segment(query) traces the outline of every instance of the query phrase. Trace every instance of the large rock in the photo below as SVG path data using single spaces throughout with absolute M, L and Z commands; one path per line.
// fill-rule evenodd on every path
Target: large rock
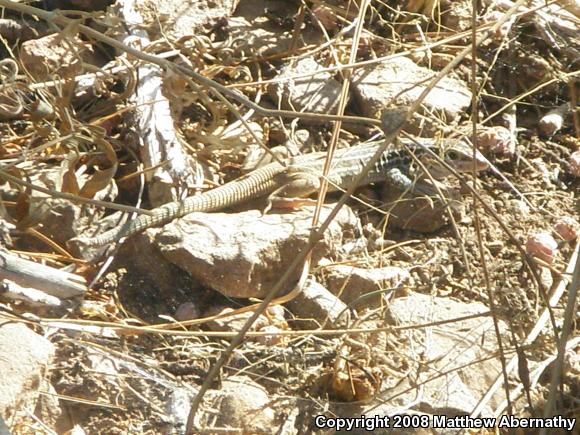
M 241 433 L 264 434 L 270 434 L 276 426 L 274 410 L 269 407 L 270 400 L 266 390 L 248 377 L 242 376 L 238 376 L 227 379 L 223 382 L 222 387 L 216 394 L 212 395 L 215 401 L 214 409 L 218 409 L 216 424 L 217 427 L 223 427 L 240 429 Z
M 429 79 L 434 77 L 435 73 L 429 69 L 418 66 L 411 59 L 400 57 L 358 70 L 353 76 L 353 91 L 359 107 L 365 116 L 372 118 L 379 118 L 381 112 L 385 107 L 396 106 L 406 106 L 416 101 L 429 83 Z M 432 89 L 423 102 L 426 112 L 441 114 L 447 122 L 455 120 L 469 105 L 471 101 L 471 93 L 466 85 L 460 80 L 450 77 L 445 77 Z M 424 124 L 414 123 L 416 130 L 430 131 L 429 126 Z
M 421 360 L 429 363 L 422 364 L 417 382 L 424 381 L 424 389 L 417 409 L 424 412 L 452 416 L 470 413 L 500 372 L 501 366 L 496 356 L 499 351 L 497 346 L 492 317 L 482 316 L 463 320 L 457 320 L 432 327 L 417 327 L 409 330 L 415 347 L 410 351 L 415 359 L 420 355 Z M 406 297 L 396 298 L 389 306 L 390 313 L 401 325 L 417 325 L 459 318 L 489 312 L 488 308 L 479 302 L 463 303 L 452 299 L 413 293 Z M 506 324 L 500 321 L 499 326 L 505 340 L 508 329 Z M 483 411 L 484 416 L 490 416 L 491 410 L 487 408 Z M 499 403 L 492 400 L 489 404 L 494 407 Z M 502 399 L 500 391 L 498 399 Z
M 46 339 L 38 335 L 22 324 L 4 323 L 0 328 L 0 417 L 9 422 L 15 422 L 21 417 L 27 416 L 34 412 L 39 393 L 41 383 L 46 374 L 48 364 L 54 353 L 53 345 Z
M 323 286 L 310 278 L 305 284 L 301 293 L 293 300 L 286 304 L 295 316 L 295 321 L 299 321 L 306 328 L 313 329 L 323 327 L 337 328 L 346 326 L 350 320 L 350 312 L 344 303 Z
M 409 327 L 405 330 L 388 332 L 384 344 L 362 337 L 355 337 L 362 347 L 366 345 L 369 357 L 388 369 L 383 377 L 380 392 L 375 394 L 377 398 L 366 403 L 335 403 L 327 413 L 341 417 L 359 417 L 364 414 L 368 419 L 396 414 L 419 415 L 430 417 L 437 415 L 452 417 L 470 414 L 476 404 L 501 371 L 501 364 L 498 358 L 497 342 L 491 317 L 474 315 L 490 311 L 485 305 L 478 303 L 464 303 L 447 298 L 412 293 L 407 296 L 396 298 L 390 302 L 386 319 L 400 327 Z M 505 397 L 501 389 L 482 412 L 482 417 L 490 417 L 491 413 Z M 372 433 L 383 434 L 399 433 L 406 434 L 427 433 L 416 428 L 398 429 L 377 429 Z M 457 429 L 430 427 L 428 433 L 439 434 L 457 434 Z M 500 321 L 500 331 L 505 340 L 508 336 L 507 324 Z M 431 326 L 420 326 L 445 320 L 450 322 Z M 356 435 L 366 433 L 364 429 L 356 429 L 351 432 Z M 475 317 L 465 320 L 452 320 L 470 315 Z M 365 370 L 369 373 L 373 366 L 366 363 Z M 349 362 L 357 356 L 350 351 Z M 363 323 L 360 327 L 373 326 Z
M 325 113 L 334 113 L 338 105 L 341 88 L 341 84 L 332 78 L 331 74 L 327 72 L 320 72 L 324 68 L 311 58 L 305 58 L 286 66 L 276 78 L 285 80 L 268 86 L 268 93 L 275 102 L 283 108 L 300 112 Z M 302 76 L 294 79 L 295 76 Z
M 390 295 L 403 284 L 409 280 L 410 276 L 409 272 L 399 267 L 388 266 L 374 269 L 365 269 L 348 265 L 334 265 L 325 269 L 328 287 L 331 293 L 332 293 L 345 302 L 352 305 L 350 308 L 356 309 L 364 307 L 375 307 L 380 305 L 383 298 Z
M 308 245 L 311 226 L 312 208 L 289 213 L 261 215 L 261 211 L 253 210 L 234 214 L 216 213 L 192 213 L 165 226 L 163 230 L 156 236 L 156 240 L 163 255 L 170 261 L 189 273 L 193 278 L 227 296 L 243 298 L 264 297 L 277 282 L 294 258 Z M 358 220 L 350 208 L 344 207 L 338 214 L 320 241 L 316 245 L 313 252 L 314 263 L 323 256 L 334 255 L 342 242 L 344 229 L 354 233 L 358 226 Z M 290 286 L 296 282 L 301 272 L 300 266 L 295 271 L 290 282 Z M 330 213 L 331 207 L 323 207 L 321 215 L 321 222 Z
M 27 72 L 31 74 L 36 80 L 45 80 L 55 74 L 66 77 L 72 76 L 76 74 L 81 74 L 84 70 L 83 63 L 98 65 L 99 63 L 91 45 L 83 41 L 77 36 L 66 36 L 69 32 L 63 32 L 45 36 L 41 38 L 27 41 L 23 43 L 20 52 L 20 59 Z
M 219 1 L 211 0 L 142 0 L 136 3 L 138 12 L 142 18 L 151 35 L 158 35 L 160 23 L 165 36 L 172 40 L 191 36 L 216 25 L 219 20 L 232 15 L 238 3 L 238 0 L 223 0 Z M 163 21 L 159 23 L 162 16 Z

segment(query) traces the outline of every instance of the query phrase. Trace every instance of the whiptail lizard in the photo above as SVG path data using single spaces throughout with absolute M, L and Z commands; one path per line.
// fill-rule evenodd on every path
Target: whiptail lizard
M 299 198 L 304 198 L 317 191 L 327 152 L 316 152 L 288 159 L 285 166 L 277 162 L 271 163 L 224 185 L 198 195 L 188 197 L 181 201 L 171 202 L 152 210 L 152 214 L 139 216 L 118 227 L 92 238 L 80 237 L 72 240 L 81 246 L 90 247 L 98 247 L 110 244 L 150 228 L 164 224 L 193 212 L 208 212 L 221 210 L 256 198 L 269 196 L 269 205 Z M 416 139 L 424 146 L 418 146 L 411 141 L 400 139 L 406 146 L 386 150 L 379 161 L 364 180 L 364 184 L 386 181 L 402 189 L 413 189 L 413 182 L 408 175 L 413 160 L 409 151 L 416 156 L 437 180 L 450 174 L 425 148 L 430 149 L 441 156 L 444 161 L 460 173 L 470 171 L 474 168 L 473 149 L 464 142 L 457 140 L 448 140 L 436 145 L 433 139 Z M 330 191 L 347 187 L 380 147 L 380 142 L 374 142 L 336 150 L 328 178 Z M 480 154 L 476 154 L 475 169 L 479 171 L 488 168 L 487 160 Z

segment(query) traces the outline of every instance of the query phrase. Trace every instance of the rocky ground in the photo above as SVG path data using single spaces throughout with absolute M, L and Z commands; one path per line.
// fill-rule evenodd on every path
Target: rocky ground
M 249 0 L 195 1 L 49 1 L 28 6 L 2 0 L 0 80 L 0 257 L 0 374 L 0 434 L 7 433 L 333 433 L 337 427 L 317 427 L 323 417 L 390 417 L 391 427 L 376 433 L 390 433 L 398 417 L 408 433 L 450 433 L 452 426 L 434 428 L 434 417 L 578 417 L 580 343 L 576 325 L 578 201 L 580 169 L 580 123 L 577 112 L 580 4 L 576 1 L 481 2 L 473 20 L 470 1 L 377 2 Z M 490 163 L 489 170 L 446 179 L 438 195 L 429 197 L 379 184 L 359 188 L 316 243 L 312 243 L 314 205 L 265 212 L 264 197 L 215 213 L 194 213 L 102 249 L 89 249 L 73 242 L 117 226 L 124 215 L 210 189 L 239 177 L 273 158 L 265 149 L 283 157 L 382 139 L 377 120 L 390 108 L 413 107 L 403 133 L 441 141 L 463 138 L 474 142 Z M 291 300 L 269 306 L 241 336 L 258 303 L 277 285 Z M 329 216 L 342 194 L 328 194 L 318 222 Z M 285 275 L 295 258 L 312 248 L 308 262 Z M 350 116 L 337 128 L 327 114 Z M 479 41 L 475 52 L 471 51 L 472 23 Z

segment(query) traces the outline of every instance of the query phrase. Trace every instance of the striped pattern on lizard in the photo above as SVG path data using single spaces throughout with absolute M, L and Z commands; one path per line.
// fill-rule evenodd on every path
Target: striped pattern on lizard
M 327 152 L 316 152 L 288 159 L 285 166 L 277 162 L 268 164 L 224 185 L 200 194 L 188 197 L 182 200 L 171 202 L 154 209 L 150 215 L 141 215 L 116 228 L 114 228 L 92 238 L 79 237 L 70 241 L 84 247 L 97 247 L 110 244 L 150 228 L 162 225 L 193 212 L 208 212 L 217 211 L 234 206 L 259 197 L 269 197 L 269 204 L 282 203 L 297 198 L 305 198 L 318 190 Z M 436 153 L 457 172 L 470 172 L 474 167 L 478 171 L 488 168 L 488 161 L 479 153 L 474 154 L 470 145 L 460 140 L 447 140 L 436 144 L 434 139 L 416 139 L 422 146 L 406 139 L 398 139 L 406 146 L 395 148 L 387 148 L 377 163 L 364 179 L 364 184 L 387 182 L 401 189 L 413 189 L 413 182 L 408 174 L 414 160 L 408 152 L 413 152 L 435 179 L 440 179 L 450 175 L 447 169 L 436 160 L 426 149 L 429 149 Z M 328 178 L 330 191 L 347 188 L 356 176 L 381 146 L 381 142 L 371 142 L 336 150 Z

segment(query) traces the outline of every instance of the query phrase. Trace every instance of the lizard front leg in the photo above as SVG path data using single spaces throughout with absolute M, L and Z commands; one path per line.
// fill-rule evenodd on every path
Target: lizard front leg
M 431 185 L 416 179 L 412 179 L 406 174 L 398 168 L 392 168 L 386 174 L 387 187 L 393 187 L 403 192 L 409 192 L 415 195 L 424 195 L 430 197 L 437 196 L 437 189 Z
M 306 205 L 315 205 L 316 201 L 307 197 L 318 190 L 320 187 L 320 178 L 315 174 L 305 171 L 289 171 L 280 174 L 276 177 L 279 187 L 268 196 L 266 207 L 263 212 L 264 214 L 273 208 L 283 208 L 296 209 Z

